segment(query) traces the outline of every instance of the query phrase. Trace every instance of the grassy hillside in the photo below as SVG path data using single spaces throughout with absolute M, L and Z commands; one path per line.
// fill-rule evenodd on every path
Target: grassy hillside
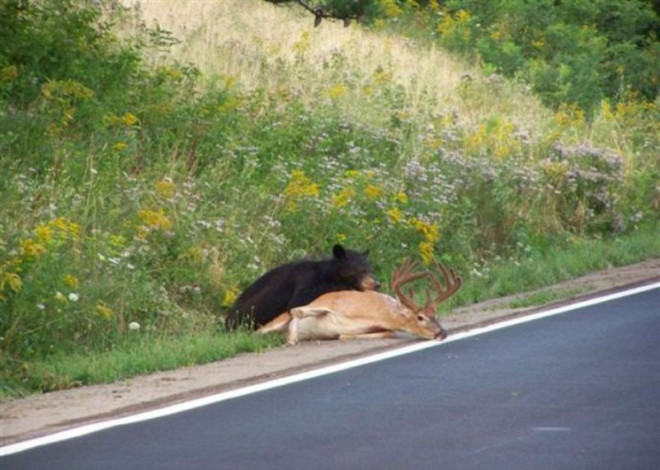
M 367 250 L 382 281 L 405 256 L 455 265 L 467 282 L 453 305 L 545 285 L 609 265 L 628 263 L 660 254 L 656 235 L 660 197 L 660 103 L 632 99 L 612 106 L 605 101 L 591 119 L 571 104 L 549 111 L 520 83 L 486 75 L 451 58 L 441 50 L 381 30 L 325 23 L 314 30 L 308 16 L 258 0 L 139 2 L 139 9 L 124 10 L 114 1 L 47 0 L 23 9 L 21 2 L 8 2 L 0 29 L 13 37 L 0 48 L 0 171 L 9 177 L 0 179 L 0 312 L 0 351 L 2 394 L 48 390 L 223 357 L 241 350 L 265 348 L 278 340 L 225 334 L 221 327 L 222 311 L 248 283 L 273 265 L 309 254 L 328 254 L 333 242 Z

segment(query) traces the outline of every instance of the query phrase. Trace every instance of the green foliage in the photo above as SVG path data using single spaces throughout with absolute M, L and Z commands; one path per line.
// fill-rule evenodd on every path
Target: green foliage
M 102 11 L 91 2 L 82 2 L 75 0 L 61 0 L 42 2 L 30 2 L 23 0 L 2 0 L 0 11 L 0 98 L 13 106 L 25 106 L 37 98 L 47 82 L 64 80 L 95 90 L 103 90 L 107 97 L 121 90 L 124 82 L 138 72 L 139 55 L 136 49 L 120 45 L 111 32 L 111 22 L 103 18 Z M 106 2 L 110 9 L 120 8 L 113 2 Z
M 577 104 L 591 116 L 597 109 L 602 99 L 623 100 L 631 93 L 651 102 L 657 97 L 660 89 L 660 40 L 657 35 L 660 18 L 649 2 L 638 0 L 623 2 L 617 0 L 558 2 L 548 0 L 479 2 L 470 0 L 452 0 L 445 2 L 424 2 L 422 9 L 416 6 L 407 7 L 408 19 L 418 26 L 423 21 L 424 27 L 408 30 L 416 36 L 436 37 L 441 45 L 465 56 L 482 62 L 486 70 L 510 77 L 518 76 L 528 82 L 547 105 L 557 108 L 563 104 Z M 406 30 L 406 21 L 395 23 L 399 30 Z
M 111 25 L 128 14 L 111 2 L 48 0 L 40 2 L 6 2 L 0 35 L 10 26 L 18 41 L 1 41 L 0 173 L 12 176 L 0 179 L 0 364 L 10 389 L 48 390 L 140 372 L 218 357 L 217 349 L 198 348 L 189 355 L 176 337 L 229 344 L 234 340 L 222 332 L 222 312 L 248 283 L 274 265 L 310 254 L 325 254 L 336 241 L 369 252 L 382 281 L 405 256 L 454 265 L 467 281 L 460 303 L 509 292 L 521 284 L 520 262 L 530 282 L 548 282 L 537 262 L 594 237 L 628 237 L 657 228 L 660 172 L 660 106 L 630 96 L 616 103 L 603 102 L 598 117 L 589 124 L 579 106 L 560 106 L 552 118 L 526 130 L 496 111 L 467 122 L 450 110 L 416 114 L 386 64 L 365 77 L 350 68 L 339 50 L 323 65 L 337 82 L 325 83 L 312 103 L 295 90 L 241 90 L 231 77 L 207 77 L 194 67 L 169 60 L 148 67 L 143 57 L 177 42 L 165 30 L 140 30 L 136 41 L 121 40 Z M 466 109 L 497 94 L 499 84 L 466 79 L 459 90 Z M 467 14 L 454 14 L 445 39 L 468 45 L 479 27 Z M 378 113 L 376 124 L 343 111 L 339 104 L 348 100 L 371 103 Z M 492 50 L 515 70 L 526 48 L 512 40 L 510 48 Z M 114 371 L 105 378 L 82 358 L 110 357 L 101 369 Z M 659 253 L 657 245 L 649 244 L 639 253 L 626 246 L 634 260 Z M 291 68 L 278 64 L 285 78 L 307 69 L 299 60 Z M 183 354 L 173 358 L 153 351 L 168 344 Z M 65 357 L 75 357 L 75 371 L 58 372 Z M 266 345 L 248 336 L 234 350 Z M 493 274 L 497 264 L 509 265 L 509 275 Z M 380 2 L 386 6 L 403 11 L 406 2 Z M 162 366 L 145 363 L 153 353 Z M 131 358 L 115 359 L 127 351 L 138 351 Z

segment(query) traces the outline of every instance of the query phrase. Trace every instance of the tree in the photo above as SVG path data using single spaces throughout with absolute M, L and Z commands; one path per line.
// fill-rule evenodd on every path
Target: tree
M 352 20 L 362 20 L 364 17 L 374 13 L 378 6 L 378 0 L 294 0 L 266 0 L 267 2 L 275 4 L 295 4 L 303 8 L 315 16 L 315 26 L 319 26 L 323 19 L 334 19 L 343 21 L 344 26 L 349 26 Z

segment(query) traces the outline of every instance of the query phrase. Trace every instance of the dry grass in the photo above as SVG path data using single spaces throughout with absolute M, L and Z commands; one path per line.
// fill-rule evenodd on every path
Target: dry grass
M 422 126 L 440 115 L 456 115 L 463 126 L 472 126 L 495 115 L 504 115 L 519 128 L 527 129 L 534 135 L 539 122 L 550 115 L 537 100 L 515 84 L 497 82 L 483 78 L 478 71 L 456 60 L 437 48 L 417 45 L 407 39 L 369 30 L 355 24 L 348 28 L 326 20 L 318 29 L 313 27 L 311 18 L 296 8 L 277 7 L 260 0 L 203 0 L 189 1 L 167 0 L 124 0 L 138 7 L 147 25 L 157 25 L 172 32 L 183 42 L 172 51 L 178 60 L 194 63 L 208 76 L 235 84 L 245 91 L 262 89 L 275 98 L 286 100 L 287 96 L 301 97 L 310 104 L 320 100 L 330 101 L 352 118 L 369 125 L 379 126 L 392 109 L 392 91 L 400 95 L 400 109 L 417 124 Z

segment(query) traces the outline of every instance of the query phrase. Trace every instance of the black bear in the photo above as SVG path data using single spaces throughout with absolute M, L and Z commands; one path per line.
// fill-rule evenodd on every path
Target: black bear
M 367 259 L 367 254 L 347 249 L 338 244 L 333 247 L 333 258 L 318 261 L 306 260 L 288 263 L 271 270 L 258 279 L 241 294 L 231 309 L 226 319 L 226 326 L 229 331 L 241 325 L 247 325 L 256 328 L 267 323 L 280 314 L 292 308 L 305 305 L 324 293 L 342 290 L 376 290 L 380 285 L 375 279 Z

